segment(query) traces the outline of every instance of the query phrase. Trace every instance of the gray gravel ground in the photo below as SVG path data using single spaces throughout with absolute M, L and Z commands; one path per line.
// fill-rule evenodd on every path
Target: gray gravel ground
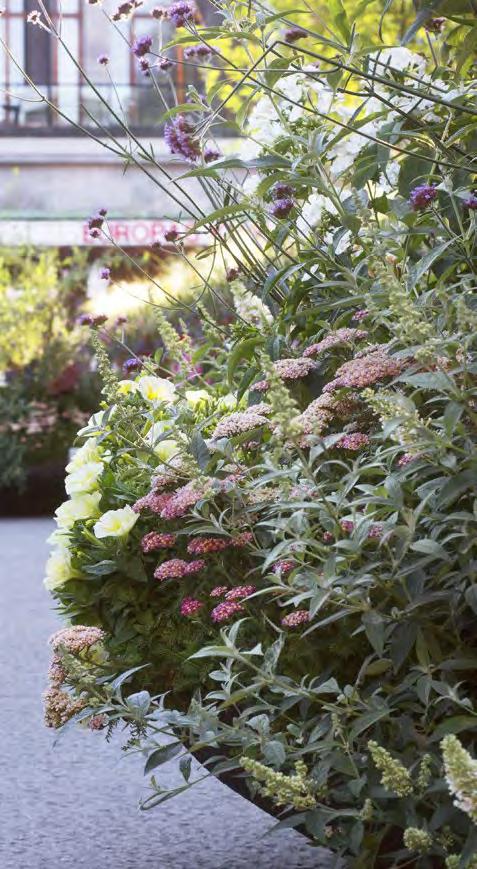
M 107 745 L 101 734 L 74 730 L 57 737 L 42 726 L 41 698 L 49 656 L 45 640 L 59 626 L 41 582 L 46 553 L 45 540 L 53 526 L 47 519 L 0 521 L 0 725 L 0 866 L 4 869 L 54 869 L 65 866 L 75 869 L 227 869 L 330 869 L 331 864 L 324 850 L 314 849 L 293 829 L 267 836 L 273 823 L 269 817 L 213 778 L 149 813 L 138 811 L 138 800 L 147 791 L 140 758 L 121 755 L 118 739 Z M 167 784 L 177 780 L 172 764 L 161 769 Z

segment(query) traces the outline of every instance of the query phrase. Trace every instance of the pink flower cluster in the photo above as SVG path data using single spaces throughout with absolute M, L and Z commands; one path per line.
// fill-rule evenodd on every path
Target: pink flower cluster
M 164 562 L 157 567 L 154 573 L 154 577 L 160 581 L 168 579 L 178 579 L 199 572 L 205 565 L 204 560 L 196 560 L 189 562 L 176 558 Z
M 175 545 L 177 537 L 174 533 L 161 533 L 152 531 L 143 536 L 141 543 L 141 549 L 145 554 L 165 548 L 169 548 Z
M 304 610 L 297 610 L 288 614 L 282 618 L 281 622 L 284 627 L 297 627 L 301 625 L 309 622 L 310 618 L 308 611 Z
M 335 379 L 327 384 L 324 388 L 323 392 L 331 392 L 341 387 L 363 388 L 371 385 L 386 378 L 399 376 L 404 366 L 404 361 L 389 356 L 380 349 L 362 356 L 357 357 L 343 364 L 336 372 Z
M 417 455 L 408 453 L 404 453 L 399 459 L 397 463 L 399 467 L 404 467 L 406 466 L 417 459 L 418 457 Z
M 138 513 L 148 510 L 153 513 L 157 514 L 161 514 L 164 509 L 168 504 L 172 497 L 171 493 L 159 493 L 155 491 L 151 491 L 146 495 L 140 498 L 133 504 L 132 509 Z
M 315 357 L 328 350 L 336 346 L 350 343 L 353 341 L 364 340 L 368 335 L 368 331 L 352 328 L 342 328 L 335 331 L 331 332 L 319 342 L 311 345 L 303 352 L 303 357 Z
M 180 614 L 184 616 L 193 616 L 203 607 L 203 603 L 199 600 L 189 597 L 187 597 L 182 600 L 180 607 Z
M 203 555 L 223 551 L 231 546 L 232 542 L 230 538 L 218 537 L 212 537 L 208 538 L 197 538 L 190 541 L 187 547 L 188 554 Z
M 227 620 L 233 616 L 244 611 L 244 607 L 239 603 L 231 601 L 223 601 L 214 608 L 211 613 L 212 622 L 220 623 Z
M 272 572 L 277 576 L 282 577 L 287 575 L 297 567 L 297 563 L 292 559 L 283 559 L 278 561 L 274 564 L 272 568 Z
M 228 586 L 217 586 L 212 589 L 209 595 L 212 598 L 224 596 L 228 591 L 229 590 Z
M 369 530 L 367 535 L 369 539 L 377 539 L 381 537 L 384 531 L 384 523 L 374 523 Z M 340 523 L 341 529 L 346 533 L 351 534 L 354 530 L 355 524 L 350 520 L 342 520 Z
M 354 432 L 356 433 L 345 434 L 335 445 L 337 449 L 346 449 L 356 451 L 366 446 L 370 443 L 370 439 L 368 435 L 360 432 Z
M 226 592 L 225 597 L 225 601 L 233 601 L 240 600 L 253 594 L 256 590 L 256 585 L 244 585 L 235 587 Z
M 315 369 L 316 365 L 311 359 L 303 357 L 283 359 L 274 362 L 273 366 L 275 371 L 282 380 L 295 380 L 303 378 L 309 375 L 311 371 Z M 264 392 L 268 390 L 270 384 L 267 379 L 253 384 L 251 388 L 255 391 Z
M 220 421 L 212 434 L 212 438 L 215 439 L 226 437 L 232 437 L 239 434 L 253 430 L 261 426 L 269 424 L 265 416 L 252 410 L 247 411 L 232 413 Z
M 184 516 L 187 512 L 189 508 L 193 506 L 206 495 L 206 489 L 193 480 L 175 491 L 174 493 L 161 496 L 167 499 L 160 515 L 164 519 L 172 519 Z
M 62 648 L 73 654 L 80 652 L 103 640 L 105 635 L 101 629 L 93 626 L 74 625 L 69 627 L 63 628 L 52 635 L 49 640 L 49 645 L 56 651 Z

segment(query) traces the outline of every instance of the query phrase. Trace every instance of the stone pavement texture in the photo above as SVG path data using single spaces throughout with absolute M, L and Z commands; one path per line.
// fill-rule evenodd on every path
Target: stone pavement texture
M 148 813 L 138 810 L 139 798 L 147 794 L 147 779 L 143 779 L 141 758 L 122 755 L 118 738 L 106 745 L 102 734 L 74 729 L 59 737 L 43 727 L 41 701 L 49 655 L 46 640 L 59 624 L 41 582 L 47 551 L 45 540 L 53 526 L 48 519 L 0 521 L 0 866 L 4 869 L 192 869 L 330 869 L 334 863 L 322 849 L 314 849 L 294 829 L 267 835 L 274 821 L 213 778 Z M 172 763 L 161 769 L 161 779 L 171 783 L 178 780 Z

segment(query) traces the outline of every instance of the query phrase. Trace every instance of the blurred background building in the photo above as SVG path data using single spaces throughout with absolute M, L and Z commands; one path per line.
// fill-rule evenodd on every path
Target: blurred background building
M 173 174 L 185 170 L 164 146 L 158 121 L 171 99 L 174 85 L 180 102 L 184 102 L 187 84 L 197 84 L 197 72 L 190 66 L 175 63 L 167 73 L 146 77 L 129 46 L 141 35 L 157 36 L 161 28 L 163 44 L 174 35 L 171 23 L 152 18 L 153 0 L 144 0 L 131 19 L 111 23 L 108 18 L 118 7 L 118 0 L 91 5 L 83 0 L 45 0 L 45 5 L 61 33 L 68 50 L 42 28 L 27 22 L 27 16 L 39 7 L 34 0 L 4 0 L 5 11 L 0 20 L 0 36 L 6 48 L 2 53 L 0 79 L 0 245 L 36 244 L 62 246 L 103 244 L 89 236 L 84 220 L 101 206 L 107 207 L 113 221 L 112 231 L 120 245 L 149 245 L 158 238 L 160 220 L 179 217 L 178 207 L 133 164 L 126 167 L 117 154 L 85 135 L 84 129 L 115 147 L 111 137 L 127 143 L 122 123 L 152 149 L 157 160 Z M 207 0 L 196 3 L 204 20 L 210 20 L 214 10 Z M 182 49 L 177 47 L 174 60 L 182 61 Z M 109 58 L 108 65 L 97 62 L 103 54 Z M 38 94 L 28 82 L 28 78 L 38 86 Z M 49 106 L 49 102 L 59 109 L 59 113 Z

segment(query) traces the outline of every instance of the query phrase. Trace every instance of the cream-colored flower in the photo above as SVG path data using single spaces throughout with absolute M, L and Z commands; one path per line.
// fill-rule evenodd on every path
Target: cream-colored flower
M 77 494 L 90 492 L 98 487 L 98 481 L 104 469 L 103 462 L 88 462 L 67 476 L 65 480 L 65 487 L 67 494 L 71 496 Z
M 88 439 L 82 446 L 74 451 L 68 464 L 66 467 L 66 471 L 70 474 L 76 471 L 88 463 L 101 461 L 102 454 L 95 440 L 96 439 Z
M 162 462 L 167 462 L 174 456 L 179 452 L 179 444 L 176 440 L 170 439 L 167 439 L 160 441 L 154 446 L 154 450 L 157 455 Z
M 210 396 L 207 390 L 201 389 L 196 389 L 194 390 L 185 390 L 185 396 L 186 400 L 191 406 L 193 408 L 203 405 L 210 401 Z
M 60 528 L 69 528 L 78 520 L 94 518 L 99 515 L 99 503 L 101 496 L 101 492 L 93 492 L 93 493 L 78 495 L 60 505 L 55 512 L 57 523 Z
M 133 380 L 125 379 L 118 382 L 117 386 L 117 390 L 119 394 L 123 395 L 127 395 L 137 393 L 139 389 L 137 382 Z
M 123 508 L 108 511 L 102 515 L 94 525 L 94 534 L 99 539 L 107 537 L 122 537 L 128 534 L 139 518 L 139 514 L 134 512 L 131 507 L 128 505 Z
M 152 403 L 159 402 L 172 402 L 175 397 L 175 385 L 170 381 L 164 378 L 152 376 L 141 377 L 138 382 L 138 388 L 144 399 Z
M 51 552 L 46 565 L 46 572 L 44 584 L 47 589 L 52 590 L 62 585 L 66 582 L 74 577 L 74 572 L 71 566 L 71 552 L 65 547 L 61 546 Z

